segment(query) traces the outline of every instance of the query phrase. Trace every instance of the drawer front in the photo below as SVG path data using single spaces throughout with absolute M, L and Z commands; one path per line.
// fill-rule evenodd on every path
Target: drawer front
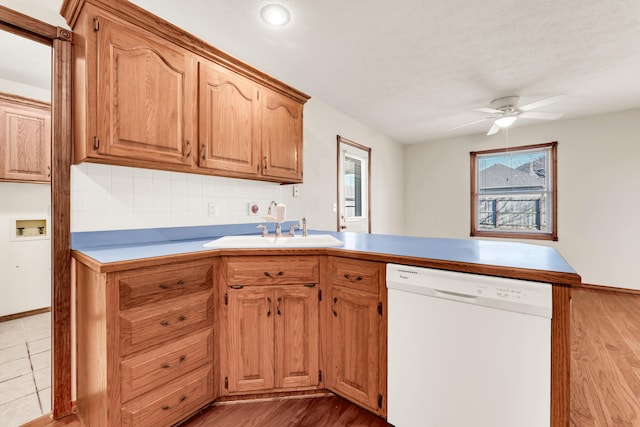
M 210 289 L 213 285 L 213 264 L 211 260 L 173 264 L 169 266 L 160 266 L 135 270 L 117 275 L 116 282 L 119 288 L 120 302 L 120 309 L 124 310 L 135 306 L 164 301 L 168 299 Z
M 184 335 L 213 325 L 212 292 L 205 292 L 191 295 L 187 297 L 177 298 L 163 304 L 154 304 L 128 310 L 121 312 L 120 321 L 121 354 L 125 355 L 165 341 L 171 340 Z
M 368 261 L 364 261 L 345 258 L 335 258 L 330 258 L 330 275 L 332 284 L 338 285 L 360 290 L 378 293 L 381 280 L 383 277 L 384 264 Z
M 319 266 L 317 257 L 297 257 L 285 256 L 263 257 L 257 256 L 255 257 L 230 257 L 226 258 L 227 283 L 230 285 L 259 285 L 319 283 Z
M 209 365 L 196 370 L 182 377 L 122 406 L 121 410 L 122 420 L 122 425 L 128 427 L 145 427 L 150 426 L 154 427 L 169 426 L 183 419 L 211 401 L 213 397 L 213 367 Z
M 186 373 L 207 363 L 211 364 L 213 360 L 213 334 L 212 327 L 208 329 L 188 336 L 160 347 L 154 350 L 143 353 L 121 362 L 121 400 L 125 402 L 170 381 L 182 376 Z

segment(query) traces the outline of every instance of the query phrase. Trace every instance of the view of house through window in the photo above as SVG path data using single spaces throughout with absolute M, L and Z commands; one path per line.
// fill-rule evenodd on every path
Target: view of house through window
M 471 236 L 526 238 L 557 240 L 556 215 L 556 142 L 541 145 L 475 152 L 471 152 L 471 168 L 472 216 Z

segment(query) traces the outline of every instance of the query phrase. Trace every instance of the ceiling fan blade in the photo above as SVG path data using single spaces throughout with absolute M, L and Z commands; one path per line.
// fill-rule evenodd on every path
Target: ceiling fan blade
M 541 112 L 524 112 L 519 115 L 520 118 L 538 119 L 545 120 L 555 120 L 563 116 L 563 113 Z
M 493 117 L 486 117 L 488 118 L 484 118 L 466 123 L 447 129 L 449 130 L 453 130 L 471 125 L 482 122 L 488 120 L 493 119 Z
M 558 95 L 543 99 L 526 104 L 517 108 L 522 111 L 527 111 L 538 108 L 558 102 L 568 96 L 563 94 L 562 95 Z
M 505 113 L 501 110 L 499 110 L 491 108 L 487 108 L 483 107 L 484 108 L 476 108 L 475 111 L 483 112 L 493 114 L 500 114 Z
M 500 130 L 500 127 L 498 125 L 494 123 L 490 129 L 487 133 L 487 135 L 492 135 L 496 133 Z

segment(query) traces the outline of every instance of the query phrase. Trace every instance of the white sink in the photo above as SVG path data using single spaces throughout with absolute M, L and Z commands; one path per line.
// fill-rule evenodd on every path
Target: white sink
M 204 244 L 204 247 L 215 248 L 277 248 L 300 247 L 337 247 L 345 245 L 342 241 L 329 234 L 315 234 L 304 237 L 299 235 L 293 236 L 277 236 L 271 235 L 264 237 L 257 235 L 225 236 Z

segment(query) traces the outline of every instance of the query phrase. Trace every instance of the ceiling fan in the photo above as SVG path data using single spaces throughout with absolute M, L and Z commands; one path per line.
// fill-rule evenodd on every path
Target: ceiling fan
M 508 96 L 499 98 L 491 101 L 489 108 L 478 108 L 474 110 L 492 114 L 491 116 L 463 124 L 449 129 L 451 130 L 490 120 L 494 122 L 487 135 L 492 135 L 498 132 L 502 128 L 506 128 L 510 126 L 519 118 L 523 118 L 547 120 L 555 120 L 561 117 L 564 113 L 540 112 L 535 112 L 531 110 L 555 103 L 566 97 L 566 95 L 558 95 L 532 102 L 518 107 L 519 96 Z

